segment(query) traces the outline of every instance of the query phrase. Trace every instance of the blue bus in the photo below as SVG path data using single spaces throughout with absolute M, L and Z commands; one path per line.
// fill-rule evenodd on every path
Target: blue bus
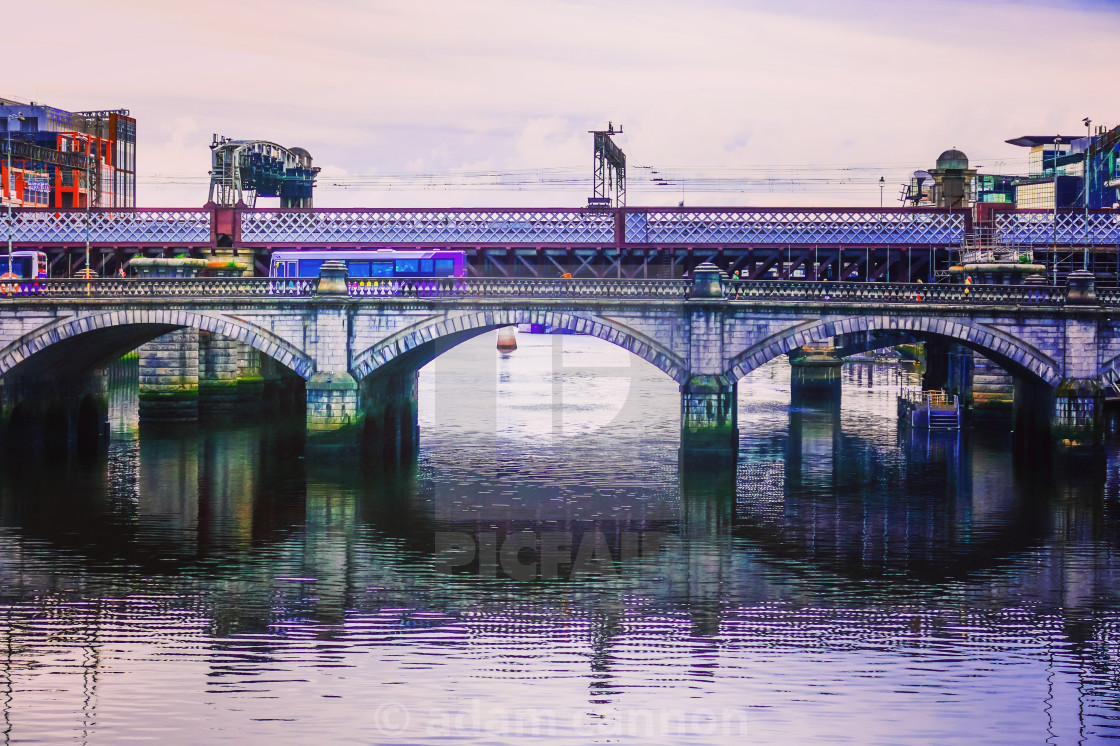
M 277 278 L 313 278 L 318 276 L 323 262 L 330 260 L 341 260 L 347 263 L 349 277 L 353 279 L 405 277 L 409 278 L 430 277 L 466 277 L 465 252 L 452 250 L 411 250 L 371 249 L 367 250 L 290 250 L 276 251 L 271 255 L 270 276 Z

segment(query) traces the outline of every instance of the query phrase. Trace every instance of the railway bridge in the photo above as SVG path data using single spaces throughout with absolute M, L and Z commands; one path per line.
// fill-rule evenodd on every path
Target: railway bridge
M 260 377 L 261 359 L 286 370 L 305 395 L 308 447 L 346 451 L 373 440 L 406 451 L 417 442 L 416 385 L 419 369 L 453 346 L 488 331 L 520 323 L 543 324 L 604 339 L 648 361 L 680 386 L 682 454 L 733 460 L 737 441 L 737 381 L 768 361 L 811 345 L 834 345 L 848 352 L 915 338 L 972 348 L 1014 376 L 1017 429 L 1047 429 L 1064 443 L 1090 445 L 1100 441 L 1103 390 L 1120 380 L 1120 290 L 1096 288 L 1091 273 L 1074 273 L 1067 287 L 789 281 L 731 281 L 711 264 L 701 265 L 690 280 L 546 279 L 466 278 L 350 280 L 342 262 L 327 262 L 320 277 L 282 281 L 260 278 L 45 280 L 9 288 L 0 301 L 0 400 L 4 441 L 71 444 L 96 435 L 105 419 L 104 385 L 96 372 L 129 350 L 141 348 L 141 416 L 155 419 L 197 416 L 200 397 L 232 391 L 247 367 Z
M 51 277 L 73 276 L 86 267 L 104 276 L 114 275 L 134 257 L 234 258 L 255 266 L 258 275 L 268 275 L 268 255 L 275 249 L 436 248 L 465 251 L 472 276 L 554 277 L 679 278 L 705 260 L 748 279 L 776 279 L 893 281 L 930 280 L 948 267 L 956 251 L 969 236 L 1030 251 L 1057 276 L 1082 266 L 1087 248 L 1090 268 L 1100 277 L 1120 277 L 1120 210 L 1015 210 L 1006 205 L 982 203 L 972 210 L 832 207 L 802 208 L 683 207 L 679 208 L 344 208 L 262 209 L 230 207 L 65 210 L 15 209 L 11 229 L 14 248 L 44 251 L 49 257 Z

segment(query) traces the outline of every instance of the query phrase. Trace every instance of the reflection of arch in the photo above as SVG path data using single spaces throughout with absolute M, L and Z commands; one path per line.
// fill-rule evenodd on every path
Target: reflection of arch
M 652 364 L 679 383 L 683 383 L 687 378 L 687 365 L 681 358 L 647 337 L 618 323 L 566 313 L 535 310 L 511 309 L 482 311 L 451 317 L 434 317 L 404 329 L 361 353 L 356 357 L 353 367 L 355 377 L 360 379 L 412 352 L 422 361 L 416 369 L 439 354 L 434 348 L 442 340 L 454 345 L 492 329 L 519 324 L 541 324 L 597 337 L 623 348 Z
M 273 358 L 305 379 L 310 377 L 315 364 L 306 354 L 265 329 L 226 317 L 216 317 L 179 309 L 144 308 L 100 312 L 66 319 L 26 335 L 0 350 L 0 376 L 62 341 L 86 334 L 100 334 L 107 339 L 111 336 L 115 345 L 124 345 L 124 352 L 169 331 L 179 328 L 188 327 L 219 334 L 236 339 Z
M 1098 375 L 1104 385 L 1112 385 L 1120 382 L 1120 356 L 1117 356 L 1101 366 L 1099 370 Z
M 778 333 L 752 346 L 731 360 L 726 374 L 735 382 L 768 361 L 801 346 L 817 344 L 839 335 L 858 332 L 892 329 L 952 339 L 978 351 L 1010 372 L 1042 381 L 1055 387 L 1062 378 L 1059 365 L 1050 358 L 1031 346 L 1001 331 L 988 327 L 971 325 L 943 319 L 913 316 L 888 318 L 883 325 L 879 316 L 862 316 L 846 318 L 816 319 Z

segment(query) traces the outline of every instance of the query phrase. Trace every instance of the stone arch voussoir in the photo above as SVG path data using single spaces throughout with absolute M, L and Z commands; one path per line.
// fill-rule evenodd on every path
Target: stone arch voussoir
M 87 333 L 112 327 L 154 325 L 195 328 L 236 339 L 273 358 L 305 379 L 309 378 L 314 369 L 314 361 L 302 351 L 264 328 L 228 317 L 205 314 L 179 309 L 137 308 L 112 311 L 101 311 L 64 319 L 19 338 L 0 351 L 0 376 L 37 353 L 59 342 Z
M 827 318 L 815 319 L 779 332 L 745 350 L 730 361 L 726 374 L 735 382 L 770 360 L 805 345 L 818 344 L 839 335 L 866 331 L 897 330 L 931 334 L 955 339 L 980 351 L 1011 362 L 1051 386 L 1056 386 L 1061 380 L 1061 368 L 1054 360 L 1027 343 L 992 327 L 941 318 L 910 316 L 900 317 L 857 316 L 844 318 Z
M 597 337 L 629 351 L 658 368 L 681 384 L 687 379 L 687 363 L 678 356 L 655 341 L 623 325 L 600 318 L 572 313 L 540 310 L 493 309 L 449 317 L 431 318 L 408 327 L 365 350 L 356 357 L 352 369 L 353 376 L 360 380 L 408 351 L 439 339 L 466 332 L 519 324 L 541 324 Z

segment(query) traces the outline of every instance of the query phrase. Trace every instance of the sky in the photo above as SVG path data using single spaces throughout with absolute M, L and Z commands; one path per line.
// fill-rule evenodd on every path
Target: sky
M 212 135 L 267 140 L 310 151 L 321 171 L 315 195 L 316 206 L 579 207 L 591 193 L 592 129 L 623 126 L 615 140 L 628 156 L 628 205 L 862 206 L 896 205 L 901 184 L 948 148 L 962 149 L 982 173 L 1026 173 L 1026 150 L 1003 142 L 1023 134 L 1084 134 L 1083 117 L 1111 127 L 1120 124 L 1120 83 L 1115 72 L 1120 26 L 1120 0 L 1094 2 L 809 0 L 752 1 L 582 0 L 365 0 L 194 0 L 190 2 L 52 0 L 48 10 L 31 3 L 7 4 L 6 58 L 30 62 L 10 65 L 0 81 L 0 96 L 73 110 L 128 108 L 138 123 L 139 206 L 198 206 L 206 201 Z

